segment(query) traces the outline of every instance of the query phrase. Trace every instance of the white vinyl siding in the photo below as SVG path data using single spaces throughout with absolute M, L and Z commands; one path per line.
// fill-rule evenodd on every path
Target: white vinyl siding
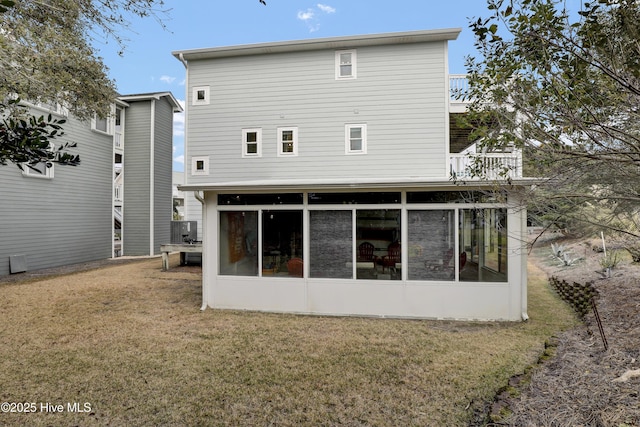
M 447 106 L 448 102 L 445 42 L 358 48 L 358 78 L 346 84 L 336 84 L 334 77 L 335 50 L 327 50 L 190 61 L 188 81 L 195 86 L 211 85 L 211 91 L 216 93 L 216 101 L 206 106 L 189 107 L 186 126 L 188 130 L 188 156 L 211 156 L 209 176 L 188 176 L 187 184 L 269 179 L 297 179 L 301 176 L 332 178 L 396 177 L 401 175 L 448 178 Z M 277 129 L 294 124 L 304 135 L 304 150 L 300 149 L 294 161 L 278 156 Z M 345 127 L 346 123 L 368 123 L 367 156 L 345 156 Z M 255 154 L 249 164 L 240 130 L 261 127 L 263 144 L 259 159 Z

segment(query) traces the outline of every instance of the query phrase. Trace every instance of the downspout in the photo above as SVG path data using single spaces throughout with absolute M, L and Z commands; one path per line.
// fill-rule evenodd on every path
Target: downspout
M 188 67 L 187 61 L 184 58 L 184 57 L 183 53 L 179 53 L 178 59 L 181 61 L 186 70 Z M 188 88 L 187 89 L 188 91 Z
M 194 196 L 202 205 L 202 213 L 203 243 L 202 262 L 204 267 L 204 260 L 206 255 L 204 238 L 206 235 L 206 221 L 204 220 L 206 217 L 206 207 L 204 195 L 200 195 L 198 191 L 194 191 Z M 207 307 L 206 292 L 206 285 L 208 277 L 207 276 L 206 269 L 203 268 L 202 285 L 202 304 L 200 310 L 201 312 L 205 311 Z M 188 63 L 184 58 L 184 53 L 179 53 L 178 58 L 185 68 L 186 71 L 187 69 L 185 86 L 186 88 L 185 101 L 188 100 L 189 87 L 188 76 L 189 78 L 188 67 Z M 188 126 L 186 126 L 187 121 L 187 105 L 185 105 L 185 132 L 184 141 L 185 155 L 186 153 L 187 142 L 188 136 Z
M 194 197 L 203 205 L 204 208 L 205 201 L 203 197 L 203 196 L 200 195 L 199 192 L 195 191 L 194 193 Z

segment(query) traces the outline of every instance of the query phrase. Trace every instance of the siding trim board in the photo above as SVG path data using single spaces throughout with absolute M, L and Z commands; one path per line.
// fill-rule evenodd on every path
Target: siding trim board
M 149 154 L 149 170 L 150 175 L 149 184 L 150 182 L 149 191 L 150 196 L 149 209 L 149 233 L 150 237 L 149 242 L 149 255 L 155 255 L 155 243 L 154 239 L 155 233 L 155 129 L 156 125 L 155 120 L 155 113 L 156 101 L 151 99 L 150 106 L 150 131 Z
M 436 180 L 420 177 L 372 178 L 345 178 L 331 179 L 314 178 L 300 179 L 294 182 L 287 180 L 268 180 L 225 182 L 202 184 L 193 184 L 179 185 L 178 189 L 182 191 L 206 191 L 229 192 L 274 191 L 299 191 L 311 187 L 315 190 L 336 190 L 353 191 L 357 188 L 364 187 L 371 189 L 394 188 L 400 187 L 413 188 L 464 188 L 448 179 Z M 514 186 L 527 186 L 539 184 L 542 180 L 533 178 L 510 179 L 509 183 Z M 474 183 L 474 189 L 491 189 L 501 182 Z M 507 184 L 507 180 L 502 183 Z

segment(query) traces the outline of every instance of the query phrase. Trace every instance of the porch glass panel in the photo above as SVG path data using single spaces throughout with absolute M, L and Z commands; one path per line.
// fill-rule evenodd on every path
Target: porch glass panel
M 233 212 L 220 212 L 219 260 L 219 271 L 221 275 L 244 276 L 258 276 L 258 214 L 254 211 L 235 211 Z
M 506 282 L 508 270 L 507 255 L 507 210 L 503 208 L 488 208 L 484 209 L 461 209 L 459 215 L 459 230 L 460 247 L 464 254 L 461 263 L 459 277 L 459 281 Z
M 353 268 L 352 211 L 310 211 L 310 234 L 309 238 L 310 252 L 310 277 L 315 278 L 330 278 L 353 279 Z
M 453 281 L 455 277 L 455 266 L 457 258 L 455 254 L 455 210 L 421 210 L 421 211 L 408 211 L 408 280 L 428 280 Z
M 401 249 L 401 209 L 376 209 L 370 210 L 364 209 L 356 211 L 356 243 L 357 279 L 401 280 L 401 272 L 402 266 L 400 257 Z
M 267 210 L 262 212 L 262 275 L 277 277 L 303 277 L 303 215 L 302 210 L 291 211 Z

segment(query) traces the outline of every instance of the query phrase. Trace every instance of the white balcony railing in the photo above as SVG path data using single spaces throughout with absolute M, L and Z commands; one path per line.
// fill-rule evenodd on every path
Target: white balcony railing
M 455 101 L 462 102 L 464 97 L 468 92 L 468 80 L 466 74 L 450 74 L 449 77 L 449 95 L 451 101 Z
M 459 153 L 450 153 L 450 175 L 458 179 L 480 179 L 499 180 L 507 178 L 522 178 L 522 159 L 520 150 L 509 153 L 465 154 Z M 471 173 L 477 170 L 478 174 Z

